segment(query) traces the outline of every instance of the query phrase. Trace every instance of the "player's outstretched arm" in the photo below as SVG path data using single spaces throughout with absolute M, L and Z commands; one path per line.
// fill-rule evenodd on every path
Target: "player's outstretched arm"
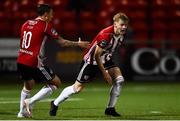
M 87 48 L 89 46 L 89 42 L 87 41 L 81 41 L 80 37 L 78 41 L 79 42 L 73 41 L 72 41 L 65 39 L 61 37 L 58 38 L 58 43 L 63 47 L 76 47 Z

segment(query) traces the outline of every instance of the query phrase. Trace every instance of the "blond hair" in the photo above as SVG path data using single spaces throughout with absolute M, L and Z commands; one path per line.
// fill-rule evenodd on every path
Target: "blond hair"
M 125 13 L 120 12 L 118 13 L 115 15 L 114 14 L 113 21 L 116 22 L 120 20 L 120 19 L 124 21 L 125 22 L 129 22 L 129 19 Z

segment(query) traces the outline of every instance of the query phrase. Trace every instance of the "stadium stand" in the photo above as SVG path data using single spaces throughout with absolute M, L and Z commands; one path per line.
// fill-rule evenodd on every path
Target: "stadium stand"
M 170 47 L 179 49 L 180 47 L 176 44 L 179 43 L 180 23 L 180 0 L 138 0 L 134 1 L 130 0 L 100 0 L 88 2 L 83 2 L 83 0 L 79 0 L 84 7 L 84 9 L 79 9 L 77 4 L 73 8 L 72 0 L 19 0 L 15 1 L 11 0 L 1 0 L 0 5 L 0 37 L 15 38 L 19 38 L 19 33 L 20 25 L 26 20 L 32 18 L 36 16 L 35 9 L 36 5 L 42 3 L 47 3 L 52 5 L 54 9 L 54 18 L 53 22 L 55 25 L 58 31 L 62 33 L 62 35 L 69 36 L 70 38 L 80 36 L 84 36 L 85 39 L 89 39 L 93 37 L 98 31 L 107 26 L 111 24 L 112 20 L 112 16 L 116 13 L 120 11 L 125 12 L 130 18 L 130 26 L 133 30 L 133 34 L 132 38 L 135 43 L 141 43 L 136 48 L 149 46 L 148 42 L 156 44 L 151 45 L 156 48 L 161 48 L 161 43 L 165 41 L 166 43 L 170 43 Z M 176 42 L 173 44 L 171 43 Z

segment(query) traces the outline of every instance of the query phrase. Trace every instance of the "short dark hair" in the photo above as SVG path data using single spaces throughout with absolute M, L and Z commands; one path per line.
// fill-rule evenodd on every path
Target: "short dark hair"
M 42 15 L 46 12 L 48 12 L 49 13 L 52 8 L 49 4 L 39 4 L 37 7 L 37 14 L 41 16 Z

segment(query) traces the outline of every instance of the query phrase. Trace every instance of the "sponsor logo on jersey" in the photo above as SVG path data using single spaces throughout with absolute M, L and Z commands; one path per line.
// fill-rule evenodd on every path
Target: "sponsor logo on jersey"
M 89 76 L 88 75 L 84 75 L 84 79 L 87 80 L 89 79 Z
M 20 52 L 25 53 L 31 55 L 33 55 L 33 52 L 22 49 L 20 49 Z

